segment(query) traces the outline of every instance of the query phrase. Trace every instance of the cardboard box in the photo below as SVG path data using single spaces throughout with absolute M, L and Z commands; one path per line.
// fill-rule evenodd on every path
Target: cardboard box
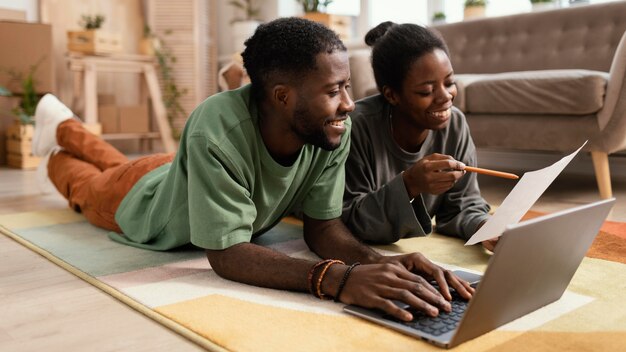
M 121 37 L 115 33 L 106 32 L 101 30 L 86 30 L 84 31 L 67 31 L 67 47 L 69 51 L 77 52 L 87 54 L 98 54 L 117 53 L 122 51 Z
M 113 94 L 99 94 L 97 95 L 98 105 L 116 105 L 116 96 Z
M 7 154 L 6 150 L 7 140 L 7 130 L 12 126 L 13 126 L 16 120 L 16 116 L 10 111 L 19 104 L 19 98 L 15 97 L 6 97 L 0 96 L 0 165 L 5 165 L 7 160 Z
M 52 27 L 47 24 L 4 21 L 0 21 L 0 69 L 0 85 L 4 86 L 14 93 L 22 93 L 21 81 L 12 78 L 5 70 L 12 70 L 26 76 L 32 66 L 39 63 L 34 75 L 36 83 L 36 91 L 41 94 L 55 92 L 56 88 L 52 39 Z
M 98 107 L 98 119 L 102 127 L 102 133 L 120 133 L 120 128 L 118 108 L 114 105 L 102 105 Z
M 4 8 L 0 8 L 0 20 L 24 21 L 26 21 L 27 17 L 26 16 L 26 12 L 21 10 L 16 10 Z
M 149 124 L 148 106 L 145 103 L 144 105 L 128 106 L 123 106 L 119 107 L 119 127 L 121 133 L 144 133 L 150 131 Z

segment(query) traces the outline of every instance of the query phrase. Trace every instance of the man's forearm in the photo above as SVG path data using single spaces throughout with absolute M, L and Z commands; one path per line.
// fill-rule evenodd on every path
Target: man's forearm
M 242 243 L 223 250 L 206 250 L 207 257 L 214 271 L 220 276 L 227 279 L 256 286 L 295 291 L 308 291 L 308 273 L 313 263 L 306 260 L 293 258 L 274 250 L 250 243 Z
M 348 264 L 358 262 L 365 264 L 378 262 L 381 255 L 358 241 L 340 219 L 326 220 L 316 220 L 304 216 L 304 237 L 306 242 L 310 249 L 323 258 L 330 258 L 342 260 Z

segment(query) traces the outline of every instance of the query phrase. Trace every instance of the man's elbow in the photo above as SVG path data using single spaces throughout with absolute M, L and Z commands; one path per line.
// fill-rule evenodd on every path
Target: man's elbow
M 356 229 L 352 229 L 353 234 L 359 239 L 364 242 L 372 244 L 376 244 L 383 245 L 391 244 L 397 242 L 401 238 L 400 234 L 390 231 L 368 231 L 364 229 L 360 230 Z
M 228 265 L 226 262 L 226 255 L 225 250 L 215 250 L 205 249 L 205 253 L 210 266 L 213 271 L 219 276 L 225 279 L 232 280 L 229 274 Z

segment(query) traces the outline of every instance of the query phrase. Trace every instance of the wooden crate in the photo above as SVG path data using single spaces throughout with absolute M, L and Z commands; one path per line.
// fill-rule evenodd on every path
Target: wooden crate
M 87 30 L 83 31 L 67 31 L 67 43 L 68 51 L 84 53 L 85 54 L 103 54 L 118 53 L 122 51 L 122 44 L 119 35 L 112 33 L 99 30 Z
M 30 155 L 16 154 L 9 153 L 7 156 L 7 165 L 10 167 L 24 169 L 36 169 L 41 161 L 41 158 Z
M 6 135 L 7 139 L 6 147 L 7 155 L 7 165 L 11 167 L 26 169 L 32 169 L 36 168 L 41 160 L 41 158 L 33 156 L 31 151 L 32 145 L 32 140 L 34 129 L 34 125 L 23 125 L 16 123 L 7 129 Z

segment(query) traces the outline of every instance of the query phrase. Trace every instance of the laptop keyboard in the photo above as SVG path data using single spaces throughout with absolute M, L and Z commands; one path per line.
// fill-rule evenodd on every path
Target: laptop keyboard
M 469 302 L 464 299 L 456 292 L 452 290 L 451 294 L 452 296 L 451 307 L 451 311 L 447 312 L 440 310 L 438 317 L 432 317 L 411 307 L 406 309 L 413 315 L 414 319 L 409 322 L 401 321 L 390 315 L 385 315 L 384 318 L 388 319 L 414 329 L 428 333 L 432 335 L 438 336 L 453 330 L 457 327 L 466 309 Z

